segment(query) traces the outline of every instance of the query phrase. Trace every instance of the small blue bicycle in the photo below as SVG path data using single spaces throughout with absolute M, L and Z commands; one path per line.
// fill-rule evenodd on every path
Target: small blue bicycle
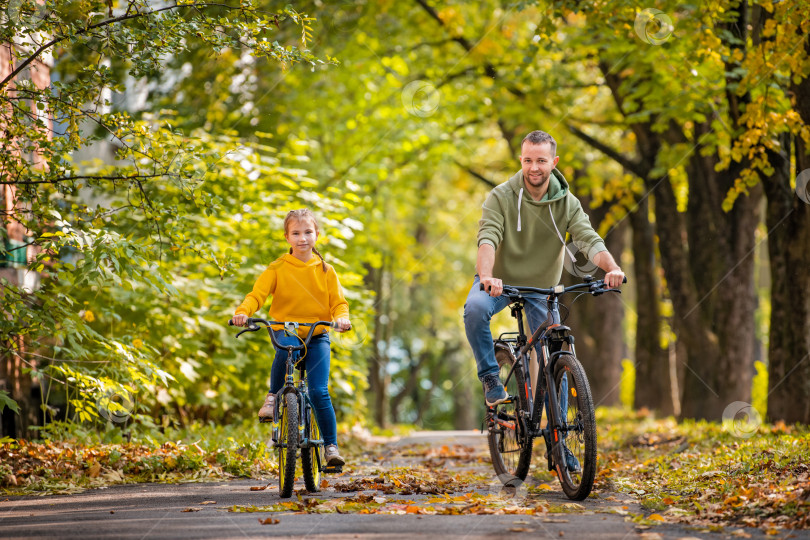
M 273 345 L 278 349 L 285 349 L 287 353 L 285 383 L 276 396 L 274 416 L 272 422 L 272 439 L 278 452 L 279 478 L 279 496 L 286 499 L 292 495 L 294 482 L 298 448 L 301 448 L 301 461 L 305 486 L 309 492 L 320 492 L 321 473 L 342 473 L 342 467 L 327 467 L 323 460 L 324 452 L 324 444 L 308 394 L 305 364 L 298 361 L 303 357 L 315 330 L 319 326 L 335 327 L 333 323 L 326 321 L 308 323 L 267 321 L 259 318 L 248 318 L 246 329 L 239 332 L 237 338 L 245 332 L 255 332 L 263 327 L 267 328 Z M 301 344 L 282 346 L 277 340 L 272 328 L 274 326 L 283 326 L 286 334 L 298 338 Z M 311 327 L 305 339 L 301 339 L 298 333 L 298 327 Z M 298 380 L 294 377 L 296 366 L 299 371 Z M 229 319 L 229 325 L 233 325 L 233 321 Z

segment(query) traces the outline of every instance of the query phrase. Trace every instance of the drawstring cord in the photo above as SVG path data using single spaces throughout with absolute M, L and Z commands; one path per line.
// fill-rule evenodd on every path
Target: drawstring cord
M 562 244 L 565 250 L 568 254 L 572 262 L 572 263 L 576 263 L 576 259 L 572 252 L 570 251 L 563 238 L 556 224 L 553 214 L 551 210 L 551 205 L 548 205 L 549 211 L 556 233 Z
M 522 186 L 519 192 L 518 202 L 518 206 L 517 230 L 519 233 L 521 230 L 521 208 L 522 196 L 524 189 Z
M 576 259 L 575 257 L 566 244 L 558 228 L 551 209 L 550 203 L 548 206 L 551 219 L 558 237 L 562 244 L 565 250 L 573 263 L 576 263 Z M 524 189 L 525 188 L 521 187 L 518 198 L 518 205 L 517 228 L 518 233 L 522 230 L 521 215 L 521 209 L 522 197 Z

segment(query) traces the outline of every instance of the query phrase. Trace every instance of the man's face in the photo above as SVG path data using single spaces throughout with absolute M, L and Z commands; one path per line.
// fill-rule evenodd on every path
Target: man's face
M 551 172 L 556 166 L 560 158 L 552 154 L 550 143 L 545 142 L 540 144 L 534 144 L 527 141 L 523 144 L 520 158 L 524 180 L 533 188 L 541 188 L 548 182 Z

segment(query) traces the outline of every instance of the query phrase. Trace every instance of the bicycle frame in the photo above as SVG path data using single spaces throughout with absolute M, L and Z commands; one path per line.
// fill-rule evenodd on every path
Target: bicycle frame
M 521 419 L 526 427 L 524 431 L 529 437 L 548 436 L 553 432 L 555 441 L 559 440 L 560 431 L 565 431 L 565 427 L 560 419 L 556 393 L 547 388 L 547 381 L 553 381 L 553 371 L 557 357 L 561 354 L 570 353 L 575 355 L 574 340 L 569 327 L 561 325 L 559 309 L 558 295 L 552 293 L 547 300 L 548 314 L 546 321 L 538 327 L 530 337 L 526 337 L 523 319 L 523 306 L 526 300 L 521 296 L 512 304 L 511 310 L 518 323 L 518 334 L 514 341 L 517 347 L 509 347 L 516 360 L 506 378 L 505 384 L 512 378 L 515 369 L 523 369 L 525 374 L 526 394 L 528 401 L 529 418 Z M 531 351 L 538 342 L 542 343 L 538 360 L 542 369 L 538 370 L 537 387 L 543 392 L 536 397 L 532 387 L 529 365 Z M 539 428 L 543 406 L 543 397 L 547 391 L 549 395 L 549 420 L 545 429 Z M 496 342 L 508 345 L 513 340 L 505 340 L 500 338 Z M 569 350 L 562 350 L 562 342 L 568 342 Z
M 315 328 L 319 326 L 327 326 L 334 327 L 334 323 L 327 321 L 319 321 L 312 323 L 282 322 L 251 318 L 248 321 L 248 328 L 239 332 L 236 337 L 247 331 L 256 331 L 261 328 L 257 323 L 263 324 L 269 334 L 274 347 L 287 351 L 285 382 L 277 397 L 272 424 L 273 428 L 273 438 L 276 447 L 286 447 L 285 443 L 278 442 L 277 437 L 279 409 L 284 401 L 283 396 L 291 392 L 295 393 L 298 397 L 298 416 L 300 420 L 298 425 L 299 437 L 298 447 L 303 449 L 325 444 L 323 439 L 309 439 L 303 436 L 312 430 L 307 430 L 309 420 L 313 415 L 308 414 L 313 407 L 307 391 L 307 383 L 304 364 L 299 366 L 299 377 L 297 386 L 295 378 L 295 369 L 298 364 L 301 354 L 305 349 L 313 336 Z M 275 335 L 273 326 L 283 326 L 284 331 L 294 335 L 300 340 L 300 344 L 283 346 L 279 343 Z M 297 331 L 302 326 L 309 326 L 310 328 L 306 338 L 301 339 Z M 317 457 L 319 470 L 323 472 L 326 468 L 321 462 L 320 453 L 315 453 Z
M 543 436 L 547 443 L 553 442 L 554 463 L 562 463 L 562 457 L 559 442 L 567 437 L 568 427 L 567 422 L 559 407 L 558 397 L 553 387 L 555 364 L 560 355 L 570 354 L 576 357 L 574 338 L 569 327 L 562 325 L 559 309 L 559 298 L 566 293 L 584 289 L 590 294 L 597 295 L 607 292 L 619 292 L 618 289 L 605 288 L 603 281 L 596 281 L 590 276 L 586 276 L 583 283 L 567 287 L 559 285 L 549 289 L 503 286 L 503 293 L 512 299 L 510 308 L 513 316 L 518 322 L 517 337 L 510 339 L 502 339 L 503 333 L 495 342 L 495 346 L 507 346 L 516 360 L 504 381 L 505 386 L 513 375 L 515 369 L 522 369 L 524 374 L 525 388 L 529 413 L 522 411 L 517 420 L 521 425 L 520 436 L 533 438 Z M 523 316 L 523 307 L 526 300 L 522 293 L 530 293 L 547 295 L 546 301 L 548 310 L 547 319 L 527 338 L 524 327 Z M 532 382 L 530 374 L 530 352 L 537 343 L 541 344 L 538 359 L 540 364 L 536 384 L 541 393 L 537 396 L 532 388 Z M 548 394 L 549 405 L 547 413 L 548 421 L 545 428 L 540 429 L 545 393 Z

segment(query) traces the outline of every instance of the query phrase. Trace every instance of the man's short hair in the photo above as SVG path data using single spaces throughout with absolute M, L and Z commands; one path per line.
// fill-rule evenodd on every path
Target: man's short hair
M 521 144 L 521 152 L 524 143 L 529 142 L 533 144 L 538 144 L 549 143 L 552 155 L 552 156 L 556 156 L 556 152 L 557 144 L 554 138 L 546 132 L 539 130 L 535 130 L 525 136 Z

